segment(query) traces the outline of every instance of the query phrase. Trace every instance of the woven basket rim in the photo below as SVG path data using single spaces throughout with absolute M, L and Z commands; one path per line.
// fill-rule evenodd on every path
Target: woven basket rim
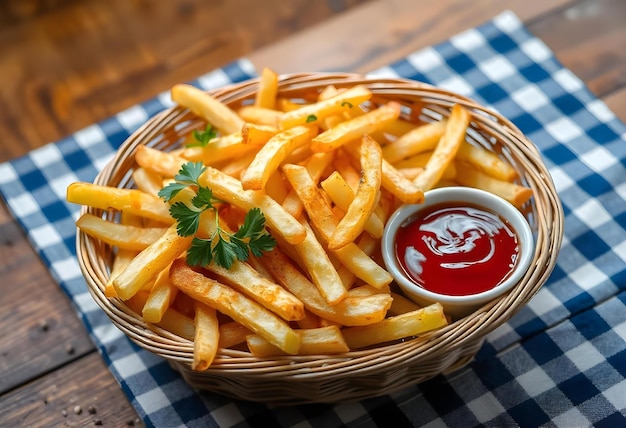
M 471 314 L 423 337 L 333 356 L 253 357 L 246 352 L 220 348 L 214 363 L 206 372 L 207 376 L 268 376 L 283 382 L 313 376 L 320 382 L 348 377 L 361 367 L 369 374 L 384 373 L 388 368 L 411 367 L 463 347 L 477 348 L 487 334 L 505 322 L 535 295 L 548 278 L 555 265 L 563 234 L 563 211 L 553 182 L 536 146 L 508 119 L 468 98 L 428 84 L 400 78 L 369 77 L 361 74 L 316 72 L 281 75 L 279 79 L 279 94 L 286 96 L 304 96 L 330 84 L 340 87 L 361 84 L 368 86 L 380 100 L 393 99 L 411 107 L 420 106 L 431 115 L 445 114 L 454 103 L 459 103 L 471 111 L 473 127 L 494 139 L 498 149 L 504 149 L 508 158 L 516 161 L 525 184 L 533 189 L 533 197 L 527 213 L 535 229 L 535 252 L 531 266 L 515 288 Z M 104 247 L 77 229 L 76 243 L 79 265 L 86 279 L 90 294 L 116 326 L 140 346 L 169 360 L 183 370 L 192 362 L 193 343 L 149 324 L 119 300 L 105 297 L 104 291 L 111 260 Z M 93 182 L 100 184 L 128 184 L 128 169 L 132 166 L 134 149 L 141 144 L 150 144 L 176 125 L 194 116 L 184 108 L 173 106 L 152 117 L 127 139 Z M 228 104 L 236 106 L 251 99 L 259 83 L 259 77 L 232 84 L 208 92 Z M 444 367 L 426 374 L 434 376 L 444 371 Z M 81 212 L 101 213 L 84 206 Z

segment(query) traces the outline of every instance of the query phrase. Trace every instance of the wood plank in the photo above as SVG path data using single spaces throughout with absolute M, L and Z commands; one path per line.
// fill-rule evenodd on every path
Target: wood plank
M 93 352 L 95 348 L 66 296 L 52 279 L 47 271 L 24 237 L 23 232 L 9 216 L 4 205 L 0 204 L 0 277 L 0 328 L 2 339 L 0 343 L 0 394 L 79 358 L 86 353 Z
M 617 116 L 623 123 L 626 123 L 626 85 L 620 89 L 603 98 L 603 100 L 607 105 Z
M 543 19 L 529 25 L 529 29 L 546 43 L 554 51 L 561 62 L 583 80 L 594 94 L 601 97 L 626 86 L 626 6 L 624 0 L 585 0 L 558 11 Z
M 30 0 L 24 5 L 18 6 L 22 0 L 11 0 L 12 7 L 28 9 L 9 19 L 7 9 L 1 10 L 0 22 L 12 22 L 0 27 L 0 78 L 11 85 L 0 85 L 0 103 L 3 107 L 0 117 L 0 128 L 7 152 L 0 153 L 0 161 L 18 156 L 47 142 L 53 141 L 147 99 L 169 88 L 175 83 L 187 81 L 249 53 L 254 50 L 370 0 L 319 1 L 297 0 L 233 0 L 218 2 L 208 0 L 142 1 L 113 0 L 57 1 L 55 7 L 33 12 L 32 3 L 51 3 L 43 1 Z
M 22 427 L 35 426 L 42 427 L 65 426 L 105 426 L 116 427 L 133 426 L 138 427 L 143 425 L 118 385 L 109 374 L 100 357 L 96 352 L 74 363 L 2 396 L 0 408 L 0 419 L 3 427 Z
M 342 15 L 335 17 L 285 40 L 254 52 L 249 57 L 257 68 L 268 66 L 281 73 L 308 71 L 344 71 L 367 72 L 388 64 L 419 49 L 442 41 L 464 30 L 486 22 L 499 12 L 508 9 L 513 11 L 524 21 L 535 19 L 553 10 L 572 4 L 573 0 L 547 0 L 539 2 L 530 2 L 526 0 L 475 0 L 469 8 L 467 2 L 459 1 L 433 2 L 429 0 L 376 0 L 352 11 L 349 15 Z

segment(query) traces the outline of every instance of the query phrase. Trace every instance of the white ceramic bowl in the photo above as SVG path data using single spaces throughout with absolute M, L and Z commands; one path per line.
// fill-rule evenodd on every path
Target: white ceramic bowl
M 473 188 L 456 186 L 439 188 L 426 192 L 424 204 L 402 205 L 393 213 L 387 222 L 381 244 L 382 254 L 386 267 L 406 296 L 423 306 L 437 302 L 441 303 L 446 313 L 454 319 L 458 319 L 470 314 L 486 303 L 508 291 L 517 284 L 529 267 L 533 257 L 535 247 L 533 234 L 528 222 L 519 210 L 507 201 L 500 197 L 488 192 Z M 452 295 L 435 293 L 417 284 L 409 278 L 400 263 L 396 254 L 396 235 L 399 227 L 411 221 L 423 211 L 433 206 L 448 202 L 467 203 L 481 207 L 498 215 L 512 226 L 518 238 L 519 250 L 517 261 L 512 271 L 504 280 L 494 287 L 479 293 L 468 295 Z

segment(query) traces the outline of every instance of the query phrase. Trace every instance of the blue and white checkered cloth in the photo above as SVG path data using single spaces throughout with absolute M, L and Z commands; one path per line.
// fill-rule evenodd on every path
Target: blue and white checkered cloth
M 75 180 L 91 181 L 127 136 L 152 115 L 172 104 L 167 93 L 10 162 L 0 165 L 0 191 L 35 248 L 73 304 L 107 364 L 147 426 L 296 426 L 303 427 L 366 426 L 625 426 L 626 417 L 626 126 L 575 77 L 556 60 L 552 52 L 526 29 L 514 14 L 506 11 L 484 25 L 462 33 L 441 44 L 420 51 L 371 74 L 379 76 L 400 76 L 428 82 L 473 98 L 508 117 L 537 144 L 551 172 L 565 209 L 565 236 L 558 263 L 550 279 L 533 300 L 504 325 L 491 333 L 473 363 L 452 374 L 438 377 L 392 395 L 349 404 L 301 406 L 273 409 L 261 404 L 236 401 L 210 393 L 193 391 L 165 361 L 131 343 L 108 319 L 90 297 L 75 257 L 75 224 L 79 208 L 65 202 L 66 186 Z M 244 59 L 191 82 L 206 90 L 255 75 L 254 67 Z

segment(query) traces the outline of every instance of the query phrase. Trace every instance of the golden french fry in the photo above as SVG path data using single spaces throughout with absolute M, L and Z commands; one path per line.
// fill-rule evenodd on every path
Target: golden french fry
M 317 153 L 310 156 L 304 165 L 314 183 L 317 183 L 331 163 L 334 157 L 334 152 L 329 152 L 325 153 Z M 302 203 L 296 191 L 291 189 L 285 198 L 282 203 L 283 208 L 294 217 L 297 218 L 301 215 L 303 208 Z
M 241 130 L 244 124 L 244 120 L 237 115 L 231 108 L 206 92 L 190 85 L 184 84 L 176 84 L 171 90 L 171 96 L 173 101 L 178 104 L 187 108 L 216 128 L 226 134 L 234 133 Z
M 302 107 L 302 104 L 294 101 L 288 98 L 280 97 L 281 96 L 277 97 L 276 109 L 282 112 L 285 112 L 298 109 L 298 108 Z
M 303 242 L 295 245 L 296 250 L 300 256 L 306 270 L 314 283 L 327 302 L 331 305 L 341 302 L 347 295 L 347 291 L 338 273 L 325 250 L 319 242 L 313 231 L 305 220 L 303 223 L 307 230 L 307 236 Z
M 470 113 L 459 104 L 455 104 L 447 121 L 445 131 L 428 162 L 425 167 L 424 172 L 413 181 L 416 186 L 424 192 L 434 187 L 441 178 L 446 167 L 454 161 L 454 157 L 465 138 L 467 128 L 469 124 L 471 117 Z
M 411 180 L 415 179 L 418 175 L 422 173 L 428 161 L 432 155 L 434 151 L 426 151 L 394 163 L 394 167 L 400 171 L 405 177 Z M 444 170 L 440 179 L 441 180 L 453 180 L 456 176 L 456 164 L 452 161 Z M 411 169 L 413 171 L 407 171 L 407 169 Z
M 314 152 L 324 152 L 333 150 L 349 142 L 356 140 L 360 140 L 364 134 L 368 134 L 378 130 L 399 117 L 400 111 L 400 105 L 395 102 L 390 102 L 378 108 L 349 120 L 341 122 L 329 129 L 316 136 L 311 143 L 311 147 Z
M 354 108 L 363 102 L 369 100 L 373 93 L 367 88 L 363 86 L 355 86 L 341 92 L 334 96 L 312 104 L 305 105 L 298 109 L 283 113 L 280 119 L 280 128 L 287 129 L 295 126 L 309 124 L 315 124 L 327 117 Z
M 220 331 L 216 309 L 196 301 L 194 305 L 195 311 L 194 322 L 195 328 L 192 369 L 198 371 L 204 371 L 210 367 L 217 353 L 219 342 Z
M 352 327 L 342 329 L 342 333 L 350 349 L 358 349 L 374 345 L 419 335 L 444 326 L 448 323 L 442 307 L 439 303 L 435 303 L 426 307 L 413 311 L 391 317 L 372 325 Z
M 163 177 L 174 177 L 180 170 L 182 165 L 187 162 L 187 160 L 179 156 L 142 145 L 137 147 L 135 154 L 135 160 L 139 166 L 149 171 L 151 171 Z
M 413 204 L 423 202 L 424 196 L 424 191 L 417 186 L 413 181 L 409 180 L 390 163 L 383 159 L 381 167 L 382 169 L 382 175 L 381 186 L 405 204 Z
M 245 342 L 247 335 L 253 334 L 251 330 L 239 323 L 235 321 L 228 322 L 222 323 L 219 326 L 219 348 L 230 348 L 234 346 Z
M 445 121 L 440 122 L 435 122 L 421 125 L 411 130 L 394 141 L 388 144 L 383 147 L 383 157 L 389 162 L 393 164 L 401 160 L 426 151 L 430 151 L 434 150 L 445 131 Z
M 136 189 L 117 188 L 113 187 L 81 182 L 75 182 L 68 186 L 67 191 L 66 200 L 72 203 L 89 206 L 105 210 L 111 209 L 123 212 L 128 212 L 143 217 L 155 220 L 167 225 L 172 225 L 175 221 L 169 212 L 169 205 L 155 195 L 148 194 Z
M 278 129 L 272 126 L 263 125 L 259 125 L 251 123 L 245 123 L 241 131 L 242 139 L 244 144 L 256 147 L 260 147 L 264 145 L 275 135 L 279 132 Z
M 339 207 L 342 211 L 347 212 L 350 204 L 354 199 L 355 193 L 338 171 L 333 171 L 326 179 L 321 182 L 321 186 L 328 195 L 335 205 Z M 379 239 L 383 234 L 384 224 L 375 211 L 371 215 L 367 220 L 365 226 L 365 230 L 372 236 Z
M 296 126 L 273 136 L 258 152 L 252 162 L 244 173 L 241 180 L 242 186 L 244 190 L 263 190 L 270 175 L 274 173 L 289 154 L 297 148 L 309 143 L 318 130 L 314 127 L 300 126 Z
M 288 354 L 292 355 L 297 354 L 300 346 L 300 335 L 293 330 L 284 320 L 254 301 L 231 288 L 200 273 L 196 272 L 179 259 L 173 262 L 170 271 L 171 281 L 184 293 L 230 317 L 255 333 L 260 335 Z
M 159 239 L 143 250 L 133 259 L 119 275 L 113 279 L 113 286 L 118 297 L 126 301 L 139 291 L 143 285 L 154 279 L 159 273 L 170 265 L 170 263 L 188 249 L 193 238 L 192 236 L 184 237 L 178 235 L 175 225 L 171 225 Z
M 155 325 L 175 335 L 186 339 L 190 341 L 194 341 L 195 331 L 195 327 L 194 320 L 188 316 L 173 308 L 169 307 L 163 315 L 160 321 Z M 126 305 L 137 314 L 141 314 L 144 305 L 148 296 L 148 292 L 140 291 L 129 299 L 125 301 Z
M 257 91 L 255 95 L 254 104 L 256 106 L 271 109 L 275 109 L 276 105 L 276 98 L 278 90 L 278 74 L 270 68 L 264 67 L 261 73 Z
M 105 296 L 109 298 L 114 298 L 118 296 L 113 286 L 113 279 L 122 271 L 123 271 L 133 258 L 135 258 L 139 251 L 129 250 L 125 250 L 121 249 L 117 251 L 117 252 L 113 261 L 109 277 L 105 286 L 104 292 Z
M 280 234 L 284 239 L 293 244 L 301 242 L 306 238 L 306 232 L 303 226 L 292 216 L 283 209 L 282 206 L 275 201 L 266 194 L 262 192 L 251 190 L 244 190 L 240 181 L 214 168 L 207 167 L 207 170 L 201 176 L 199 180 L 201 185 L 211 188 L 215 197 L 239 207 L 246 211 L 251 209 L 257 207 L 264 213 L 268 226 L 274 234 Z
M 505 181 L 513 181 L 519 177 L 518 172 L 508 163 L 499 157 L 494 153 L 482 147 L 473 145 L 468 142 L 463 142 L 460 147 L 455 159 L 467 162 L 484 173 L 492 176 L 497 179 Z
M 144 227 L 128 225 L 113 222 L 85 212 L 76 222 L 77 227 L 88 235 L 109 244 L 123 249 L 141 251 L 161 237 L 167 229 L 166 227 Z
M 159 191 L 163 188 L 163 177 L 156 173 L 139 167 L 133 170 L 132 175 L 134 182 L 138 189 L 145 193 L 157 196 Z
M 178 289 L 173 285 L 169 279 L 169 268 L 166 268 L 159 273 L 150 291 L 147 299 L 143 307 L 142 312 L 143 319 L 147 322 L 154 323 L 160 322 L 163 316 L 176 297 Z
M 247 105 L 238 109 L 237 113 L 245 122 L 250 123 L 275 127 L 279 126 L 280 119 L 282 116 L 283 112 L 276 110 L 253 105 Z
M 329 305 L 315 286 L 298 268 L 286 254 L 277 247 L 273 251 L 265 253 L 261 259 L 262 262 L 279 283 L 299 298 L 304 304 L 307 310 L 329 321 L 348 326 L 365 325 L 377 322 L 384 318 L 392 302 L 391 295 L 383 293 L 369 296 L 355 297 L 347 297 L 339 303 L 334 305 Z
M 298 355 L 329 355 L 342 353 L 350 351 L 344 339 L 338 326 L 333 325 L 315 328 L 295 330 L 301 335 L 301 343 Z M 249 335 L 246 340 L 249 349 L 252 354 L 258 357 L 266 357 L 286 354 L 259 335 Z
M 392 305 L 389 309 L 389 315 L 397 315 L 417 310 L 421 308 L 419 305 L 401 294 L 390 292 L 393 299 Z
M 205 146 L 186 146 L 183 152 L 183 157 L 187 160 L 197 162 L 199 161 L 206 165 L 217 165 L 221 162 L 233 159 L 239 158 L 255 151 L 256 147 L 245 143 L 242 132 L 236 132 L 231 134 L 226 135 L 212 139 Z
M 322 196 L 320 191 L 310 177 L 305 167 L 294 165 L 284 165 L 283 170 L 287 178 L 298 194 L 309 217 L 313 226 L 323 238 L 327 245 L 339 221 L 334 214 Z M 392 280 L 391 275 L 367 255 L 355 243 L 350 243 L 332 252 L 339 258 L 341 262 L 357 276 L 373 286 L 378 287 L 389 284 Z
M 518 208 L 528 201 L 532 195 L 532 189 L 526 187 L 516 183 L 497 179 L 480 171 L 467 163 L 460 161 L 456 163 L 458 171 L 456 181 L 460 184 L 465 186 L 479 188 L 498 195 L 511 203 Z
M 349 243 L 354 241 L 363 231 L 367 222 L 374 211 L 381 183 L 382 167 L 382 152 L 380 146 L 366 134 L 363 137 L 360 147 L 361 180 L 358 186 L 353 199 L 343 217 L 336 227 L 332 234 L 328 243 L 328 248 L 332 251 L 343 247 Z
M 304 306 L 301 301 L 279 285 L 269 280 L 261 275 L 247 263 L 235 260 L 232 266 L 228 269 L 222 267 L 214 263 L 204 267 L 215 274 L 228 285 L 243 293 L 263 306 L 287 321 L 296 321 L 304 318 Z

